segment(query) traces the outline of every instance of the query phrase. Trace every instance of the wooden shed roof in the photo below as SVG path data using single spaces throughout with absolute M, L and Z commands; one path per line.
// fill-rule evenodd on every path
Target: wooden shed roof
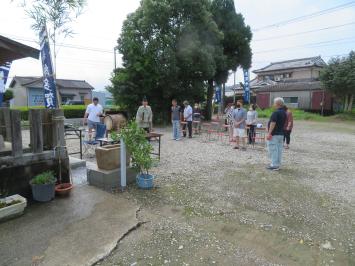
M 14 60 L 23 58 L 30 57 L 37 59 L 39 58 L 39 50 L 34 48 L 15 41 L 0 35 L 0 65 L 10 62 Z

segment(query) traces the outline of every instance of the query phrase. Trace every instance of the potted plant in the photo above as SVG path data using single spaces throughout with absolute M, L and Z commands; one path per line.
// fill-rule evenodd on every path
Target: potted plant
M 153 184 L 154 176 L 149 173 L 149 170 L 152 168 L 154 160 L 151 156 L 151 153 L 153 149 L 151 145 L 146 138 L 146 134 L 144 130 L 138 126 L 136 122 L 132 121 L 125 128 L 121 129 L 120 136 L 124 141 L 131 156 L 132 160 L 132 164 L 139 172 L 136 178 L 138 187 L 145 189 L 149 189 L 153 188 Z
M 41 202 L 47 202 L 53 199 L 55 195 L 55 187 L 56 179 L 52 171 L 46 171 L 34 177 L 30 182 L 32 193 L 34 200 Z
M 22 215 L 26 206 L 27 206 L 27 199 L 17 194 L 11 196 L 0 199 L 0 221 L 2 221 Z

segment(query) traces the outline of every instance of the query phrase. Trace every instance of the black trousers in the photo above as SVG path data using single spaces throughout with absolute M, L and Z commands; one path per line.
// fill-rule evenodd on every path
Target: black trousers
M 290 140 L 291 130 L 284 130 L 284 143 L 285 141 L 288 146 L 290 144 Z
M 187 126 L 189 134 L 189 137 L 192 137 L 192 121 L 187 121 Z M 183 127 L 183 136 L 186 137 L 186 124 L 184 124 Z
M 255 139 L 256 135 L 255 128 L 257 126 L 253 125 L 249 125 L 249 128 L 247 129 L 248 139 L 248 143 L 250 144 L 255 143 Z

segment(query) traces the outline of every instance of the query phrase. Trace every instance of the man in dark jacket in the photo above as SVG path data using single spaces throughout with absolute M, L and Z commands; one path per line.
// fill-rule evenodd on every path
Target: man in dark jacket
M 276 109 L 271 116 L 268 125 L 268 131 L 267 138 L 268 150 L 271 161 L 271 165 L 266 168 L 270 170 L 277 171 L 280 169 L 282 156 L 283 146 L 284 131 L 284 127 L 286 119 L 286 113 L 283 108 L 284 104 L 283 98 L 274 98 L 274 108 Z

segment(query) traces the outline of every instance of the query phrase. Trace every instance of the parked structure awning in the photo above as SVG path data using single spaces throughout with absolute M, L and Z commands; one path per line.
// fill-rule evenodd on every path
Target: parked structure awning
M 39 58 L 39 50 L 15 41 L 0 35 L 0 65 L 10 62 L 14 60 L 23 58 L 30 57 L 37 59 Z

